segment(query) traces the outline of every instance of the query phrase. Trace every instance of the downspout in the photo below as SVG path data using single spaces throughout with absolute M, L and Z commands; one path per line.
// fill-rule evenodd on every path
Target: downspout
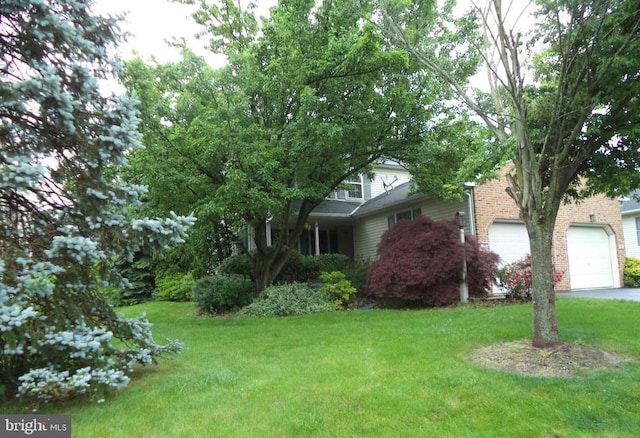
M 475 205 L 473 193 L 473 189 L 476 185 L 472 183 L 465 183 L 465 188 L 468 190 L 464 193 L 467 197 L 467 205 L 469 221 L 469 234 L 473 236 L 477 235 L 476 234 L 475 217 Z

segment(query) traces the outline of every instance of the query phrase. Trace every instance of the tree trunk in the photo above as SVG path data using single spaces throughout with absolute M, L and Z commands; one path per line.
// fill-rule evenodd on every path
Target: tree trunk
M 533 318 L 533 346 L 539 348 L 547 348 L 557 345 L 559 341 L 557 318 L 556 312 L 552 254 L 552 244 L 554 223 L 542 225 L 531 220 L 527 224 L 530 239 L 532 280 Z
M 291 253 L 297 246 L 297 242 L 305 228 L 306 222 L 310 212 L 322 202 L 322 199 L 306 199 L 302 201 L 296 213 L 296 223 L 293 229 L 289 230 L 286 228 L 290 209 L 290 205 L 285 209 L 280 224 L 284 229 L 273 246 L 269 247 L 267 245 L 266 227 L 267 219 L 263 219 L 254 223 L 254 240 L 256 247 L 256 253 L 252 259 L 256 293 L 257 294 L 271 285 L 286 263 Z
M 253 271 L 255 282 L 255 291 L 256 295 L 271 285 L 272 279 L 270 265 L 272 261 L 269 257 L 260 257 L 256 256 L 253 261 L 254 265 Z

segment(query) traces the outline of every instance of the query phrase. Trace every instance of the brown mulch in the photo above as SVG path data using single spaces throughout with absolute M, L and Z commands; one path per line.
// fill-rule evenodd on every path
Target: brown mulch
M 612 369 L 621 368 L 624 364 L 634 360 L 616 353 L 585 345 L 562 343 L 552 348 L 546 349 L 533 348 L 531 341 L 515 341 L 500 344 L 482 347 L 472 352 L 471 358 L 473 362 L 494 369 L 531 376 L 550 377 L 570 377 L 575 375 L 578 370 Z

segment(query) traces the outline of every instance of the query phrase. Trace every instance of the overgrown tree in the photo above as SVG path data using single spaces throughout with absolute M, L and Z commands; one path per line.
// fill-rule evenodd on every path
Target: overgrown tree
M 149 364 L 160 354 L 179 350 L 177 342 L 162 346 L 153 343 L 147 319 L 122 320 L 99 291 L 110 283 L 123 283 L 124 279 L 114 278 L 109 269 L 113 258 L 133 259 L 133 253 L 181 241 L 193 219 L 175 215 L 168 219 L 128 219 L 128 207 L 136 204 L 144 187 L 122 184 L 116 175 L 126 164 L 129 152 L 139 145 L 138 119 L 134 100 L 101 92 L 100 81 L 112 77 L 117 66 L 108 60 L 107 50 L 121 40 L 116 18 L 93 15 L 91 2 L 68 1 L 4 0 L 0 9 L 0 278 L 0 380 L 6 394 L 42 403 L 124 386 L 128 381 L 127 373 L 135 363 Z
M 424 17 L 434 13 L 432 1 L 383 1 L 379 3 L 387 36 L 400 46 L 410 51 L 426 70 L 435 74 L 451 87 L 463 104 L 482 120 L 491 133 L 494 143 L 513 159 L 513 171 L 508 177 L 508 192 L 518 207 L 530 238 L 532 271 L 533 319 L 533 346 L 547 348 L 559 342 L 553 283 L 552 238 L 559 206 L 563 201 L 603 193 L 613 196 L 628 193 L 640 183 L 640 86 L 638 61 L 640 53 L 640 3 L 636 0 L 537 0 L 524 4 L 512 1 L 490 0 L 485 5 L 475 4 L 470 19 L 458 22 L 458 28 L 443 24 L 434 28 L 424 25 Z M 481 93 L 456 76 L 456 54 L 482 57 L 489 75 L 490 93 Z M 438 34 L 458 31 L 460 43 L 453 47 L 439 45 Z M 523 20 L 528 20 L 530 32 L 520 31 Z M 473 32 L 479 21 L 481 32 Z M 492 156 L 485 151 L 483 157 Z
M 203 59 L 184 48 L 182 61 L 160 65 L 149 65 L 140 59 L 129 60 L 120 76 L 121 81 L 140 101 L 140 129 L 145 147 L 134 152 L 130 160 L 131 166 L 123 172 L 123 178 L 131 183 L 143 184 L 149 188 L 137 213 L 143 215 L 156 215 L 174 211 L 180 214 L 192 214 L 199 219 L 191 230 L 184 245 L 156 254 L 156 274 L 161 277 L 175 269 L 181 272 L 191 271 L 198 278 L 213 271 L 218 262 L 230 256 L 235 242 L 236 220 L 233 211 L 216 202 L 216 190 L 224 181 L 225 147 L 219 147 L 215 140 L 218 135 L 211 121 L 217 99 L 221 98 L 214 70 Z
M 432 130 L 435 117 L 450 121 L 442 103 L 447 98 L 447 90 L 431 77 L 416 70 L 403 50 L 387 50 L 380 32 L 365 20 L 373 11 L 369 3 L 355 0 L 318 2 L 307 0 L 281 2 L 260 25 L 251 8 L 242 11 L 233 1 L 221 0 L 213 3 L 203 2 L 195 17 L 211 39 L 211 49 L 227 56 L 228 65 L 205 75 L 206 81 L 196 76 L 176 77 L 173 90 L 177 100 L 186 83 L 198 90 L 195 105 L 202 105 L 192 119 L 183 118 L 180 105 L 167 105 L 174 113 L 163 122 L 162 116 L 156 115 L 155 123 L 172 142 L 156 142 L 156 147 L 181 149 L 169 153 L 182 156 L 180 163 L 189 163 L 189 171 L 168 163 L 164 164 L 199 179 L 198 190 L 206 192 L 210 209 L 224 213 L 224 224 L 236 228 L 246 226 L 253 231 L 253 274 L 259 291 L 270 284 L 284 265 L 304 229 L 309 214 L 320 202 L 349 177 L 371 171 L 371 164 L 386 157 L 401 157 L 421 143 L 425 132 Z M 145 87 L 158 81 L 161 68 L 146 70 L 152 74 L 144 83 L 137 80 L 127 83 L 145 103 Z M 269 248 L 266 225 L 269 221 L 281 230 Z M 190 54 L 176 69 L 199 63 Z

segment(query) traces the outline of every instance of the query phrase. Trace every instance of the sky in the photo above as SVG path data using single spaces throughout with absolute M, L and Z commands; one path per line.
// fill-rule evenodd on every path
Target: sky
M 164 41 L 176 37 L 183 37 L 187 39 L 191 48 L 202 56 L 207 53 L 205 47 L 207 43 L 206 39 L 196 39 L 194 35 L 201 29 L 189 15 L 196 10 L 195 6 L 174 3 L 169 0 L 94 0 L 94 11 L 103 14 L 120 14 L 128 12 L 123 28 L 132 34 L 129 42 L 121 47 L 118 54 L 125 58 L 130 58 L 134 50 L 138 52 L 145 58 L 153 55 L 160 62 L 174 61 L 179 59 L 179 50 L 167 47 Z M 278 0 L 251 0 L 256 3 L 260 14 L 266 15 L 270 7 L 276 4 Z M 472 0 L 458 0 L 461 9 L 465 10 L 469 7 Z M 513 0 L 516 10 L 527 4 L 529 0 Z M 250 0 L 237 0 L 243 5 L 248 4 Z M 474 0 L 479 4 L 483 4 L 483 0 Z
M 211 56 L 204 47 L 208 44 L 206 39 L 196 39 L 194 35 L 201 29 L 189 15 L 196 10 L 193 6 L 173 3 L 168 0 L 95 0 L 93 9 L 95 13 L 117 15 L 128 12 L 126 20 L 122 25 L 123 29 L 132 34 L 128 42 L 119 48 L 118 55 L 126 59 L 132 58 L 134 49 L 146 60 L 152 56 L 160 63 L 180 60 L 179 50 L 166 46 L 165 41 L 170 40 L 174 37 L 185 38 L 189 44 L 190 48 L 200 55 L 207 55 L 208 60 Z M 260 12 L 264 13 L 278 1 L 276 0 L 254 0 Z M 241 4 L 248 4 L 249 0 L 241 0 Z M 217 61 L 212 58 L 213 63 Z

